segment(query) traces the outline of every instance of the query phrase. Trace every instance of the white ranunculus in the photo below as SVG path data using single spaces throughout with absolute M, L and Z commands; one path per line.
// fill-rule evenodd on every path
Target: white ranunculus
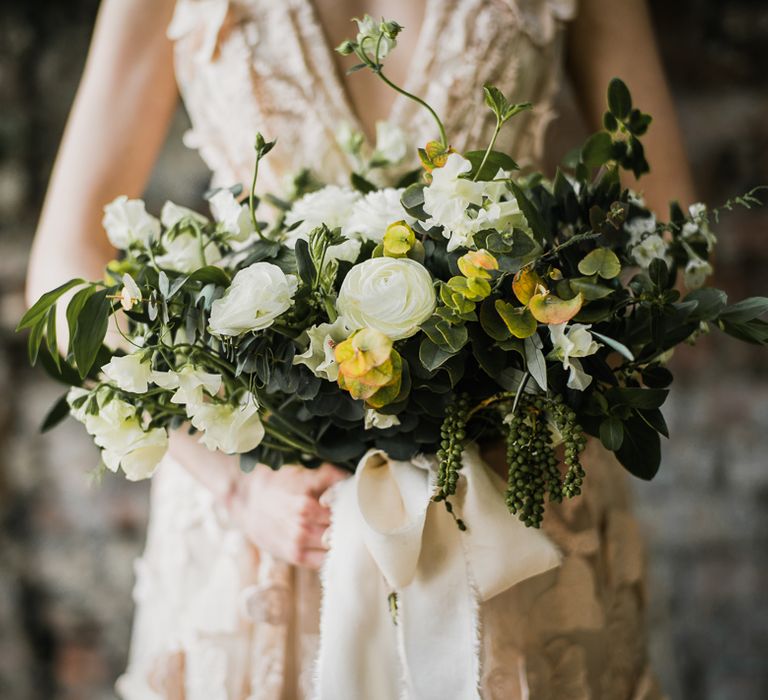
M 571 388 L 583 391 L 588 387 L 592 380 L 591 376 L 584 372 L 580 362 L 576 358 L 594 354 L 601 345 L 593 339 L 589 331 L 590 325 L 575 323 L 569 326 L 565 323 L 548 325 L 553 345 L 550 357 L 563 362 L 563 368 L 569 370 L 569 378 L 566 384 Z
M 112 245 L 120 249 L 128 249 L 131 244 L 138 243 L 145 245 L 152 239 L 158 238 L 161 229 L 160 222 L 154 217 L 147 213 L 144 201 L 136 199 L 129 200 L 127 196 L 121 195 L 104 207 L 103 226 Z
M 191 273 L 203 267 L 214 263 L 221 259 L 221 255 L 216 245 L 209 242 L 206 246 L 203 255 L 200 249 L 200 243 L 196 235 L 189 233 L 184 233 L 169 240 L 168 236 L 164 236 L 163 243 L 166 252 L 155 257 L 157 264 L 162 268 L 183 273 Z
M 376 147 L 372 158 L 377 161 L 382 161 L 392 165 L 400 163 L 406 156 L 408 152 L 408 142 L 405 132 L 397 126 L 387 121 L 376 121 Z
M 360 194 L 350 188 L 334 185 L 330 185 L 318 190 L 307 194 L 297 200 L 286 214 L 285 222 L 287 227 L 298 224 L 288 235 L 287 244 L 292 248 L 298 238 L 308 239 L 312 230 L 324 224 L 331 230 L 338 227 L 343 227 L 351 213 L 354 206 L 360 198 Z
M 349 336 L 350 330 L 346 325 L 343 317 L 339 317 L 333 324 L 327 323 L 312 326 L 306 330 L 309 343 L 305 352 L 294 357 L 293 364 L 304 364 L 317 376 L 335 382 L 338 377 L 338 365 L 335 358 L 335 346 Z
M 237 336 L 247 332 L 261 330 L 270 326 L 276 318 L 289 309 L 298 286 L 297 278 L 293 275 L 287 275 L 276 265 L 262 261 L 238 271 L 224 295 L 212 303 L 208 329 L 218 336 Z
M 378 57 L 380 60 L 385 58 L 388 54 L 396 45 L 396 39 L 384 34 L 379 44 L 380 29 L 381 23 L 367 14 L 361 19 L 354 18 L 359 28 L 356 38 L 357 43 L 364 46 L 365 50 L 372 59 L 375 59 L 376 49 L 377 43 L 379 43 Z
M 188 208 L 174 203 L 170 201 L 166 201 L 161 211 L 160 221 L 168 230 L 184 219 L 190 219 L 202 225 L 209 221 L 206 217 Z
M 222 189 L 215 193 L 209 200 L 209 205 L 214 218 L 236 241 L 246 241 L 255 231 L 250 214 L 250 210 L 247 204 L 241 204 L 234 196 L 230 190 Z
M 388 415 L 380 413 L 373 409 L 366 409 L 364 419 L 364 429 L 368 430 L 372 428 L 384 429 L 399 425 L 400 425 L 400 419 L 395 415 Z
M 177 389 L 170 402 L 182 405 L 196 405 L 203 402 L 203 390 L 212 396 L 216 395 L 221 386 L 222 378 L 220 374 L 206 372 L 191 365 L 186 365 L 177 372 L 172 371 L 162 372 L 156 371 L 151 373 L 151 381 L 161 387 L 167 389 Z
M 248 452 L 259 445 L 264 436 L 265 431 L 258 412 L 258 405 L 253 395 L 247 395 L 240 405 L 234 406 L 227 404 L 201 404 L 194 406 L 190 417 L 193 426 L 202 432 L 201 441 L 210 450 L 218 450 L 227 454 L 239 454 Z
M 411 225 L 414 219 L 407 214 L 400 201 L 403 189 L 386 188 L 368 193 L 355 203 L 347 220 L 342 228 L 342 233 L 349 238 L 358 236 L 366 240 L 381 243 L 387 227 L 394 222 L 404 220 Z
M 145 393 L 148 389 L 148 385 L 152 371 L 149 362 L 141 358 L 140 353 L 135 353 L 123 356 L 115 356 L 106 364 L 100 368 L 108 380 L 124 391 L 135 393 Z
M 707 277 L 713 273 L 713 269 L 710 263 L 698 257 L 694 257 L 689 260 L 684 270 L 684 281 L 687 288 L 691 290 L 701 288 L 704 284 Z
M 120 293 L 120 302 L 123 309 L 127 311 L 131 310 L 134 305 L 142 300 L 142 295 L 140 289 L 130 274 L 126 273 L 122 276 L 123 286 Z
M 347 274 L 341 286 L 337 301 L 338 309 L 349 329 L 374 328 L 395 341 L 416 334 L 419 325 L 432 315 L 436 304 L 436 297 L 431 276 L 425 267 L 412 259 L 380 257 L 367 260 L 353 267 Z
M 450 252 L 458 247 L 471 245 L 473 236 L 479 229 L 479 222 L 469 209 L 470 205 L 479 207 L 483 204 L 484 184 L 460 177 L 471 170 L 471 163 L 456 152 L 448 156 L 445 164 L 439 168 L 435 168 L 432 173 L 432 183 L 424 189 L 424 211 L 431 216 L 426 222 L 427 226 L 443 226 L 444 236 L 449 239 L 447 248 Z
M 660 235 L 656 234 L 651 234 L 644 238 L 630 250 L 634 259 L 641 267 L 647 268 L 655 258 L 665 259 L 667 251 L 667 245 Z

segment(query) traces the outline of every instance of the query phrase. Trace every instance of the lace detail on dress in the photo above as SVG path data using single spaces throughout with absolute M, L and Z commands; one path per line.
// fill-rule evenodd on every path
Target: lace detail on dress
M 129 668 L 118 684 L 119 695 L 127 700 L 304 700 L 312 697 L 320 598 L 318 576 L 258 553 L 218 512 L 209 494 L 179 465 L 167 458 L 153 481 L 152 514 L 145 553 L 136 565 L 136 615 Z M 648 667 L 644 613 L 647 595 L 643 543 L 631 511 L 624 469 L 592 439 L 583 458 L 587 474 L 581 498 L 549 504 L 542 528 L 565 555 L 561 567 L 524 581 L 482 604 L 482 693 L 484 700 L 661 700 L 661 694 Z M 336 141 L 335 131 L 342 122 L 358 123 L 336 70 L 311 0 L 179 0 L 168 33 L 175 43 L 177 77 L 193 126 L 185 141 L 199 150 L 220 185 L 249 181 L 253 162 L 253 138 L 257 129 L 279 144 L 262 166 L 263 186 L 279 192 L 282 177 L 309 163 L 326 181 L 346 182 L 351 165 Z M 575 16 L 576 0 L 427 0 L 413 71 L 404 87 L 426 97 L 443 117 L 454 146 L 461 151 L 484 146 L 493 128 L 493 119 L 480 98 L 483 83 L 495 83 L 512 101 L 532 101 L 536 108 L 517 116 L 503 132 L 498 145 L 522 164 L 539 162 L 547 123 L 555 116 L 551 103 L 561 78 L 563 23 Z M 425 141 L 436 136 L 428 113 L 399 95 L 388 118 Z

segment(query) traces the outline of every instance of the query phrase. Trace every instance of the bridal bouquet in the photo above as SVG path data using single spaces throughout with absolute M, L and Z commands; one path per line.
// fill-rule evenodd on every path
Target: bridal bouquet
M 658 221 L 639 197 L 621 185 L 622 169 L 639 176 L 649 170 L 640 140 L 652 119 L 634 106 L 626 86 L 617 78 L 609 85 L 604 125 L 551 180 L 536 172 L 522 173 L 510 156 L 493 148 L 501 128 L 530 104 L 512 104 L 493 86 L 485 86 L 483 99 L 497 120 L 492 139 L 475 151 L 456 153 L 437 114 L 417 96 L 406 93 L 434 115 L 438 137 L 417 151 L 420 167 L 383 189 L 375 184 L 405 156 L 397 129 L 390 127 L 374 155 L 362 154 L 361 139 L 348 135 L 347 146 L 361 164 L 346 186 L 321 183 L 308 171 L 296 176 L 289 196 L 256 195 L 258 164 L 277 145 L 257 135 L 254 180 L 245 192 L 239 187 L 209 192 L 210 217 L 167 202 L 158 219 L 146 212 L 144 202 L 120 197 L 105 207 L 104 226 L 111 243 L 122 252 L 99 282 L 74 279 L 41 297 L 18 324 L 29 331 L 29 355 L 71 388 L 44 421 L 47 429 L 71 412 L 93 436 L 106 467 L 136 480 L 150 476 L 167 449 L 169 430 L 185 427 L 210 449 L 240 455 L 243 468 L 299 462 L 311 467 L 326 459 L 353 468 L 370 447 L 380 448 L 394 459 L 408 459 L 418 452 L 435 453 L 440 465 L 435 499 L 446 501 L 455 491 L 467 441 L 504 436 L 508 453 L 507 505 L 526 525 L 539 526 L 546 502 L 578 494 L 586 472 L 578 459 L 588 434 L 597 437 L 634 476 L 650 480 L 660 465 L 660 435 L 669 436 L 661 410 L 673 377 L 665 365 L 674 347 L 714 328 L 749 343 L 768 343 L 768 298 L 756 297 L 729 304 L 725 292 L 707 286 L 717 213 L 697 204 L 684 211 L 673 202 L 668 221 Z M 399 25 L 366 17 L 356 38 L 337 49 L 402 93 L 384 74 L 383 59 L 395 46 Z M 57 302 L 69 291 L 67 355 L 58 354 Z M 119 349 L 103 344 L 110 327 L 124 339 Z M 725 205 L 758 203 L 751 193 Z M 564 468 L 554 452 L 563 443 Z

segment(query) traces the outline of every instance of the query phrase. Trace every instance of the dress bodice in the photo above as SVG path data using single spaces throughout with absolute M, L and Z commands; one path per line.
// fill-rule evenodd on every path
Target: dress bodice
M 279 144 L 264 164 L 262 185 L 279 191 L 281 177 L 311 166 L 327 183 L 347 181 L 352 164 L 335 137 L 342 123 L 362 131 L 312 0 L 179 0 L 168 33 L 174 42 L 178 83 L 192 123 L 185 142 L 198 150 L 214 175 L 214 183 L 225 186 L 249 181 L 254 158 L 253 143 L 256 131 Z M 559 83 L 564 22 L 574 16 L 576 0 L 423 0 L 427 4 L 405 89 L 426 99 L 443 119 L 452 145 L 460 151 L 485 147 L 493 129 L 494 118 L 483 102 L 481 88 L 486 82 L 496 85 L 514 102 L 531 101 L 535 108 L 516 117 L 503 131 L 498 145 L 522 163 L 539 162 L 544 132 L 553 115 L 552 99 Z M 418 146 L 437 136 L 431 117 L 423 108 L 398 93 L 389 114 L 380 118 L 404 128 Z

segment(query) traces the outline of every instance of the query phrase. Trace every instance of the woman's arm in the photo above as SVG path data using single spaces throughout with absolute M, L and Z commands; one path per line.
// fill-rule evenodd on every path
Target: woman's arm
M 596 130 L 602 127 L 602 116 L 606 108 L 606 91 L 609 81 L 618 76 L 629 86 L 635 104 L 654 118 L 647 134 L 642 138 L 651 171 L 638 182 L 628 174 L 626 184 L 644 193 L 647 205 L 661 217 L 667 219 L 669 201 L 675 199 L 685 207 L 696 200 L 690 171 L 675 110 L 660 58 L 646 0 L 580 0 L 578 16 L 570 26 L 568 41 L 568 69 L 575 86 L 578 102 L 591 130 Z
M 31 253 L 26 288 L 29 304 L 41 294 L 72 277 L 101 278 L 105 263 L 115 256 L 101 226 L 104 205 L 120 194 L 141 196 L 164 139 L 177 102 L 171 42 L 164 36 L 174 5 L 173 0 L 105 0 L 100 9 L 85 68 L 68 121 L 53 171 Z

